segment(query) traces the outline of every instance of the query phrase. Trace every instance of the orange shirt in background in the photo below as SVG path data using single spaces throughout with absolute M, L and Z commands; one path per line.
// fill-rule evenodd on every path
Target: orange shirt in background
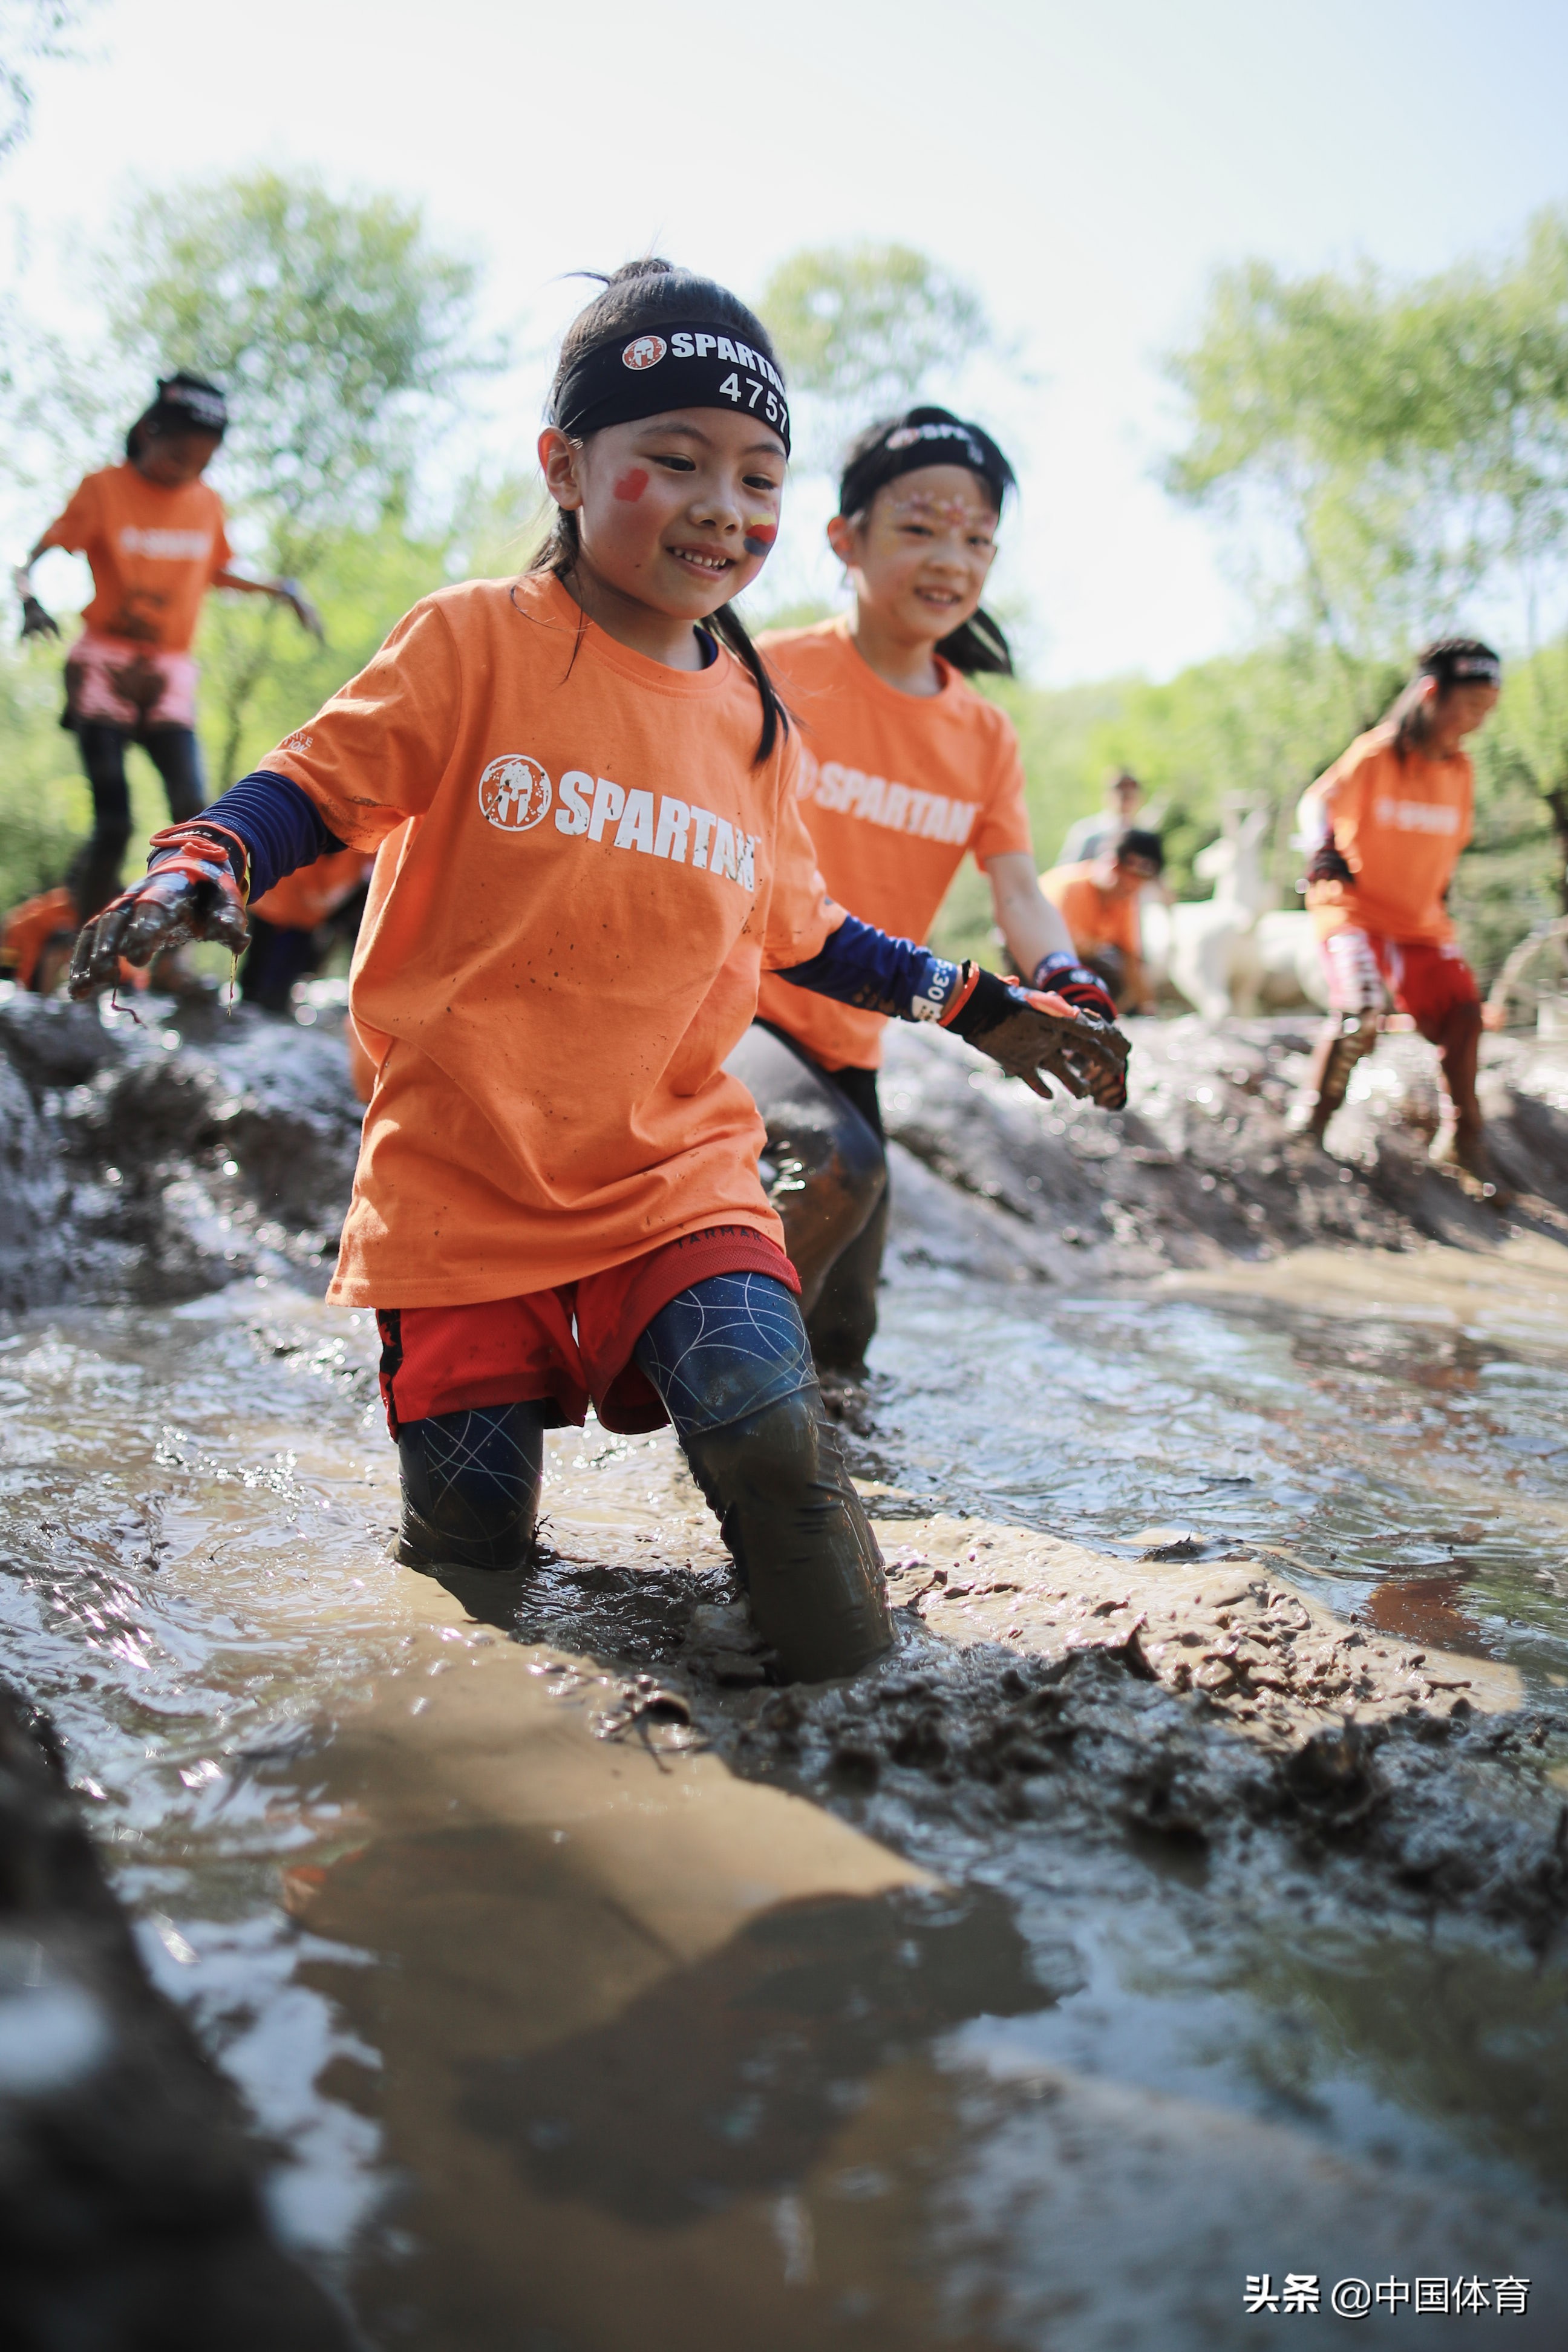
M 174 489 L 148 481 L 128 462 L 85 477 L 40 543 L 87 556 L 96 593 L 81 616 L 85 628 L 97 634 L 172 652 L 186 652 L 194 639 L 203 597 L 216 576 L 232 561 L 219 496 L 200 479 Z
M 1473 769 L 1463 751 L 1436 761 L 1415 750 L 1402 762 L 1394 748 L 1394 729 L 1384 724 L 1361 736 L 1303 798 L 1319 803 L 1331 823 L 1335 844 L 1355 873 L 1354 883 L 1329 882 L 1310 884 L 1306 898 L 1320 939 L 1353 925 L 1401 943 L 1445 943 L 1455 934 L 1443 900 L 1462 850 L 1471 836 L 1473 811 Z
M 1105 891 L 1093 880 L 1094 861 L 1085 861 L 1052 868 L 1040 876 L 1041 890 L 1061 914 L 1079 955 L 1090 952 L 1096 945 L 1112 945 L 1131 961 L 1131 970 L 1135 971 L 1142 948 L 1138 894 L 1117 896 Z
M 324 921 L 355 892 L 371 873 L 373 861 L 361 850 L 344 848 L 327 852 L 310 865 L 282 877 L 260 899 L 252 902 L 247 911 L 279 928 L 310 930 Z
M 881 680 L 855 648 L 847 617 L 803 630 L 764 634 L 758 642 L 804 734 L 799 806 L 832 898 L 859 919 L 900 937 L 923 941 L 967 850 L 981 863 L 998 855 L 1032 849 L 1016 730 L 1004 712 L 977 694 L 962 675 L 939 658 L 942 689 L 931 698 L 907 695 Z M 880 1064 L 886 1019 L 764 976 L 757 1007 L 761 1015 L 795 1038 L 825 1068 L 875 1067 Z
M 756 1172 L 764 1130 L 747 1090 L 721 1066 L 754 1014 L 760 972 L 811 959 L 844 918 L 826 898 L 797 807 L 794 733 L 753 767 L 760 713 L 754 683 L 727 650 L 704 672 L 676 672 L 619 645 L 587 622 L 557 580 L 541 575 L 452 587 L 417 604 L 367 667 L 261 764 L 304 788 L 339 839 L 380 856 L 354 959 L 351 1013 L 378 1070 L 331 1298 L 360 1307 L 452 1306 L 515 1297 L 585 1277 L 714 1223 L 738 1223 L 784 1242 Z

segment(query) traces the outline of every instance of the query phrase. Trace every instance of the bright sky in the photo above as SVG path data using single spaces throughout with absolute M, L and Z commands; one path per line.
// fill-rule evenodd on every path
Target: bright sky
M 532 351 L 504 425 L 486 429 L 493 453 L 521 457 L 536 435 L 551 339 L 583 298 L 560 275 L 654 247 L 754 295 L 773 261 L 803 244 L 901 238 L 975 281 L 1024 364 L 972 379 L 971 396 L 1016 460 L 1025 488 L 998 584 L 1028 605 L 1034 674 L 1054 683 L 1137 669 L 1157 676 L 1246 640 L 1247 609 L 1226 588 L 1212 525 L 1173 509 L 1150 475 L 1173 428 L 1158 356 L 1193 325 L 1215 268 L 1253 253 L 1299 270 L 1368 259 L 1415 271 L 1510 241 L 1532 208 L 1568 198 L 1568 10 L 1557 0 L 1316 0 L 1308 11 L 1239 0 L 783 0 L 772 8 L 696 0 L 605 0 L 548 8 L 512 0 L 273 0 L 244 9 L 201 0 L 107 0 L 89 23 L 86 61 L 40 70 L 34 137 L 0 178 L 0 202 L 24 215 L 40 264 L 68 228 L 95 238 L 131 184 L 267 163 L 315 167 L 336 190 L 389 189 L 424 202 L 437 234 L 484 261 L 492 316 L 522 326 Z M 821 511 L 808 491 L 798 498 L 790 576 L 805 576 Z

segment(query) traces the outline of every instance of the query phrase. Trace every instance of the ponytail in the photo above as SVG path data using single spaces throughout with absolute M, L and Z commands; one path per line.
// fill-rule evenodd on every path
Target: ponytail
M 762 324 L 737 297 L 713 281 L 651 257 L 626 264 L 601 281 L 604 289 L 578 316 L 565 332 L 550 397 L 551 414 L 568 373 L 583 353 L 602 341 L 653 331 L 663 322 L 704 319 L 750 344 L 778 367 L 772 342 Z M 788 732 L 789 719 L 764 663 L 734 606 L 727 604 L 707 616 L 703 626 L 728 647 L 752 676 L 762 707 L 762 722 L 752 765 L 762 765 L 773 755 L 781 731 Z M 548 532 L 526 568 L 526 576 L 548 573 L 566 583 L 581 558 L 581 541 L 576 512 L 558 507 Z
M 953 667 L 968 676 L 982 673 L 1007 676 L 1016 675 L 1010 646 L 997 622 L 981 607 L 968 620 L 936 645 L 935 652 Z

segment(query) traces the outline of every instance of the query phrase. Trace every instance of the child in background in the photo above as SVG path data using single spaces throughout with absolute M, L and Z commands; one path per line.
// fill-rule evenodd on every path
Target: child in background
M 896 934 L 923 941 L 963 857 L 971 853 L 990 879 L 996 921 L 1020 973 L 1110 1021 L 1113 1008 L 1091 974 L 1078 968 L 1068 930 L 1037 885 L 1017 737 L 1007 715 L 969 687 L 968 673 L 1012 673 L 1006 639 L 980 606 L 1013 469 L 990 436 L 940 407 L 922 406 L 868 428 L 851 447 L 827 535 L 854 587 L 853 614 L 805 629 L 767 634 L 759 642 L 804 732 L 800 808 L 829 892 L 854 914 Z M 764 973 L 755 1024 L 728 1065 L 750 1087 L 766 1125 L 773 1198 L 801 1282 L 806 1326 L 818 1370 L 859 1378 L 877 1319 L 876 1293 L 889 1213 L 887 1165 L 877 1086 L 886 1015 L 803 992 Z
M 380 854 L 355 960 L 351 1012 L 378 1069 L 331 1298 L 378 1311 L 384 1394 L 404 1487 L 398 1557 L 412 1565 L 515 1570 L 531 1559 L 545 1429 L 596 1412 L 611 1431 L 647 1431 L 669 1419 L 742 1573 L 759 1627 L 790 1675 L 845 1675 L 882 1653 L 892 1638 L 879 1553 L 822 1407 L 780 1225 L 756 1175 L 762 1124 L 724 1062 L 751 1019 L 764 966 L 806 987 L 947 1024 L 1033 1085 L 1064 1054 L 1116 1058 L 1099 1024 L 847 919 L 826 898 L 797 809 L 795 740 L 731 601 L 755 577 L 776 534 L 790 434 L 783 379 L 763 328 L 740 301 L 712 281 L 648 260 L 618 271 L 566 333 L 538 453 L 557 520 L 526 576 L 452 586 L 418 604 L 364 671 L 200 819 L 159 835 L 152 871 L 82 936 L 72 976 L 78 992 L 186 935 L 243 940 L 243 899 L 340 843 Z
M 60 635 L 58 625 L 32 593 L 32 565 L 50 547 L 87 556 L 95 591 L 66 663 L 66 725 L 76 733 L 93 800 L 94 831 L 74 861 L 64 890 L 47 895 L 55 929 L 69 937 L 116 895 L 132 828 L 124 752 L 131 742 L 140 743 L 161 774 L 174 821 L 191 819 L 205 799 L 195 721 L 195 663 L 189 650 L 209 586 L 264 594 L 289 604 L 304 626 L 320 637 L 321 623 L 295 582 L 251 580 L 233 570 L 221 499 L 202 478 L 221 445 L 229 420 L 224 393 L 206 380 L 180 372 L 158 383 L 156 397 L 127 432 L 124 462 L 87 476 L 12 576 L 23 610 L 22 638 Z M 36 954 L 28 963 L 35 984 L 44 972 Z
M 1118 834 L 1094 858 L 1057 866 L 1041 877 L 1042 892 L 1061 912 L 1079 958 L 1100 980 L 1120 1012 L 1152 1013 L 1154 1009 L 1142 960 L 1141 903 L 1144 893 L 1163 874 L 1164 854 L 1159 835 L 1150 831 L 1131 827 Z
M 1355 1063 L 1374 1047 L 1387 992 L 1439 1053 L 1446 1110 L 1430 1154 L 1436 1163 L 1456 1166 L 1500 1202 L 1506 1197 L 1489 1160 L 1476 1087 L 1482 1019 L 1476 979 L 1458 950 L 1445 901 L 1458 859 L 1472 830 L 1473 769 L 1461 745 L 1489 718 L 1500 695 L 1501 660 L 1480 641 L 1455 638 L 1436 642 L 1421 653 L 1415 674 L 1379 726 L 1363 734 L 1305 794 L 1300 804 L 1301 835 L 1310 848 L 1306 898 L 1318 932 L 1330 990 L 1331 1015 L 1315 1049 L 1296 1124 L 1319 1145 L 1343 1100 Z

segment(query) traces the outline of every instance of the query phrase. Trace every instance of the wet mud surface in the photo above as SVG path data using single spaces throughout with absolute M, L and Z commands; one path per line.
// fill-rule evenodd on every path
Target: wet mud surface
M 1568 2293 L 1568 1263 L 1552 1173 L 1558 1076 L 1507 1046 L 1492 1075 L 1537 1161 L 1524 1208 L 1502 1220 L 1421 1163 L 1419 1053 L 1346 1114 L 1346 1162 L 1274 1171 L 1284 1024 L 1174 1046 L 1114 1134 L 964 1085 L 961 1168 L 930 1142 L 953 1066 L 916 1035 L 885 1089 L 900 1128 L 895 1251 L 869 1391 L 843 1406 L 858 1471 L 890 1565 L 899 1656 L 840 1689 L 779 1690 L 738 1603 L 727 1558 L 670 1442 L 569 1430 L 550 1441 L 545 1558 L 526 1578 L 419 1578 L 386 1560 L 395 1474 L 374 1396 L 372 1330 L 313 1297 L 343 1113 L 330 1086 L 337 1040 L 268 1027 L 182 1050 L 140 1035 L 88 1077 L 25 1078 L 50 1181 L 91 1185 L 97 1081 L 199 1105 L 122 1178 L 167 1254 L 156 1260 L 102 1212 L 106 1307 L 84 1302 L 80 1261 L 0 1332 L 0 1634 L 13 1676 L 50 1713 L 142 1955 L 279 2152 L 266 2186 L 272 2224 L 378 2345 L 430 2347 L 1116 2347 L 1251 2346 L 1277 2320 L 1243 2315 L 1246 2276 L 1318 2275 L 1324 2308 L 1294 2323 L 1315 2341 L 1337 2278 L 1483 2280 L 1488 2302 L 1468 2317 L 1373 2309 L 1373 2337 L 1560 2343 Z M 268 1057 L 302 1047 L 276 1147 L 268 1142 Z M 179 1186 L 200 1190 L 199 1255 L 177 1251 Z M 1495 2281 L 1531 2279 L 1526 2314 L 1494 2312 Z

